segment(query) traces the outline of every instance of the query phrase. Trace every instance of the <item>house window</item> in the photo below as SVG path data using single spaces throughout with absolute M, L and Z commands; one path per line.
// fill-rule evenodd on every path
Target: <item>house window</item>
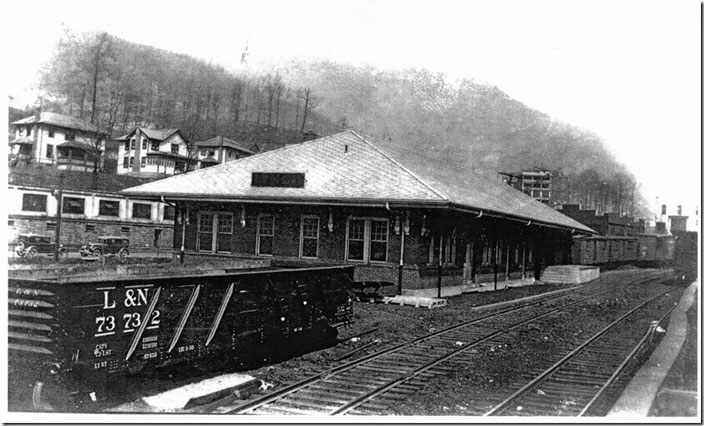
M 139 219 L 151 219 L 151 208 L 152 208 L 151 204 L 139 203 L 133 203 L 132 218 Z
M 134 157 L 130 157 L 129 160 L 129 168 L 132 168 L 133 166 L 134 161 Z
M 68 141 L 74 141 L 75 139 L 75 133 L 70 131 L 67 131 L 65 135 L 65 140 Z
M 147 141 L 148 140 L 144 139 L 142 141 L 142 150 L 147 150 Z
M 99 200 L 99 215 L 104 216 L 110 216 L 119 217 L 119 201 Z
M 125 150 L 128 151 L 130 150 L 130 141 L 128 140 L 126 141 L 125 142 Z
M 15 223 L 15 221 L 13 220 L 8 220 L 8 227 L 14 227 Z
M 158 151 L 159 149 L 159 142 L 157 141 L 152 141 L 151 144 L 151 150 L 154 151 Z
M 146 167 L 146 157 L 142 157 L 141 160 L 141 167 Z
M 123 168 L 128 168 L 129 166 L 129 157 L 124 157 L 123 160 Z
M 48 135 L 50 138 L 54 138 L 55 130 L 53 128 L 49 128 L 48 131 Z
M 389 232 L 387 219 L 370 218 L 350 218 L 348 222 L 347 233 L 347 260 L 369 262 L 387 262 L 388 236 Z
M 164 220 L 172 220 L 172 222 L 175 218 L 175 208 L 171 206 L 166 205 L 165 207 L 164 205 L 164 212 L 163 216 Z
M 270 215 L 260 215 L 258 218 L 257 229 L 256 254 L 261 255 L 273 255 L 274 222 L 274 216 Z
M 87 232 L 91 232 L 95 231 L 95 224 L 85 224 L 85 231 Z
M 79 214 L 84 214 L 85 211 L 84 208 L 85 199 L 83 198 L 67 197 L 63 197 L 62 213 Z
M 305 258 L 318 258 L 319 219 L 317 216 L 303 216 L 301 221 L 300 240 L 300 257 Z
M 50 158 L 49 159 L 53 158 L 54 146 L 54 145 L 49 144 L 47 145 L 46 154 L 46 158 Z
M 122 226 L 121 229 L 121 233 L 125 234 L 129 234 L 130 232 L 130 227 L 126 226 Z
M 208 156 L 210 156 L 214 157 L 215 155 L 215 151 L 208 151 Z
M 133 139 L 131 139 L 131 149 L 134 150 L 136 149 L 136 141 L 133 137 Z
M 22 211 L 39 212 L 46 212 L 47 195 L 37 194 L 23 194 Z
M 27 130 L 27 135 L 28 137 L 31 136 L 31 131 L 32 131 L 31 127 L 28 127 Z
M 173 144 L 172 142 L 171 147 L 171 153 L 174 154 L 178 154 L 179 152 L 179 145 L 177 144 Z

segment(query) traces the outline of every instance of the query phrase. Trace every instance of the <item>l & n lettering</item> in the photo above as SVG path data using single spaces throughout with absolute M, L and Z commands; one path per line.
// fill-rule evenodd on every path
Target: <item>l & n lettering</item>
M 127 289 L 125 292 L 125 297 L 123 302 L 125 307 L 130 307 L 141 306 L 147 304 L 149 288 L 145 288 L 143 289 Z M 111 298 L 111 290 L 103 290 L 103 309 L 114 309 L 117 305 L 115 300 Z

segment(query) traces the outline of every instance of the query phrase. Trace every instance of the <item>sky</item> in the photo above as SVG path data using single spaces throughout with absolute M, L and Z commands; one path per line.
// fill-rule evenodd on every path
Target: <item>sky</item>
M 693 216 L 701 201 L 701 3 L 689 0 L 547 1 L 354 0 L 242 1 L 209 0 L 189 1 L 132 1 L 25 0 L 10 6 L 4 1 L 4 57 L 10 59 L 2 75 L 2 90 L 12 97 L 11 105 L 22 107 L 36 99 L 38 71 L 49 60 L 63 31 L 105 31 L 127 40 L 190 55 L 236 70 L 246 44 L 251 63 L 265 63 L 291 57 L 323 58 L 355 65 L 372 65 L 383 69 L 426 68 L 454 79 L 468 78 L 494 85 L 522 103 L 564 121 L 599 134 L 610 151 L 635 175 L 653 209 L 662 202 L 668 205 L 668 214 L 674 214 L 677 205 L 683 205 L 683 214 Z

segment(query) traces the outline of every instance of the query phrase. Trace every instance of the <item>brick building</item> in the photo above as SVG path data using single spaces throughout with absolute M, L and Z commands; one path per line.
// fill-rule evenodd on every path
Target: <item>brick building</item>
M 164 250 L 170 250 L 173 238 L 174 208 L 160 201 L 129 198 L 119 193 L 121 189 L 148 181 L 131 177 L 83 172 L 63 172 L 45 167 L 28 167 L 13 171 L 10 175 L 6 201 L 8 216 L 9 243 L 13 244 L 17 235 L 31 233 L 50 236 L 54 241 L 58 218 L 59 191 L 62 187 L 61 231 L 60 242 L 74 251 L 81 245 L 91 241 L 102 235 L 122 235 L 130 238 L 130 252 Z
M 560 211 L 565 215 L 595 230 L 599 235 L 608 236 L 631 236 L 645 233 L 645 219 L 636 220 L 628 216 L 620 216 L 616 213 L 605 213 L 601 215 L 596 215 L 596 210 L 590 209 L 581 209 L 580 204 L 563 204 Z
M 125 195 L 162 199 L 176 203 L 177 209 L 173 250 L 194 256 L 268 257 L 278 264 L 355 264 L 355 281 L 393 283 L 406 294 L 432 293 L 455 294 L 468 288 L 499 281 L 532 279 L 544 265 L 568 262 L 572 235 L 594 233 L 590 229 L 547 206 L 498 182 L 481 180 L 466 169 L 409 152 L 398 146 L 380 144 L 351 131 L 333 135 L 124 190 Z

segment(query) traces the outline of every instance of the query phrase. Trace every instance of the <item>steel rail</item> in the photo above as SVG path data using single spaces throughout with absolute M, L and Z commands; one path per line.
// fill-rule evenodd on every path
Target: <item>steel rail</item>
M 524 304 L 480 317 L 415 339 L 409 342 L 405 342 L 374 353 L 302 380 L 279 390 L 234 408 L 226 413 L 244 414 L 257 409 L 269 403 L 285 397 L 306 387 L 311 383 L 329 378 L 385 355 L 416 345 L 425 341 L 451 332 L 458 329 L 509 313 L 569 296 L 584 288 L 583 284 L 569 292 L 561 292 L 560 294 Z M 525 319 L 507 329 L 500 330 L 492 334 L 452 352 L 449 356 L 447 354 L 439 359 L 437 358 L 421 367 L 422 371 L 416 370 L 405 375 L 390 386 L 388 384 L 374 389 L 369 393 L 353 401 L 363 399 L 367 400 L 418 375 L 437 364 L 487 339 L 504 333 L 522 325 L 529 321 Z M 532 321 L 568 307 L 611 291 L 614 283 L 604 283 L 592 290 L 597 292 L 573 302 L 561 306 L 541 315 L 528 319 Z M 645 278 L 644 283 L 660 277 L 639 277 L 638 280 Z M 346 405 L 342 408 L 346 412 L 353 408 Z M 606 290 L 599 292 L 603 286 Z M 338 414 L 339 409 L 332 414 Z M 375 395 L 369 396 L 372 392 Z M 361 401 L 357 406 L 365 401 Z
M 580 353 L 588 346 L 601 337 L 613 328 L 621 323 L 627 318 L 651 302 L 669 293 L 671 291 L 666 291 L 647 300 L 633 308 L 618 318 L 565 356 L 528 383 L 495 406 L 490 410 L 483 414 L 483 416 L 490 416 L 502 410 L 513 401 L 523 395 L 530 389 L 542 381 L 558 369 L 566 362 Z
M 577 416 L 580 417 L 585 415 L 586 413 L 599 398 L 612 384 L 619 376 L 623 370 L 645 344 L 651 335 L 655 328 L 659 326 L 672 312 L 678 305 L 674 305 L 655 323 L 653 328 L 649 329 L 644 335 L 638 343 L 618 367 L 607 381 L 585 406 Z
M 395 345 L 386 349 L 381 350 L 325 371 L 310 377 L 294 383 L 281 389 L 234 408 L 226 413 L 243 414 L 268 403 L 284 397 L 298 390 L 303 388 L 310 383 L 330 377 L 351 369 L 366 362 L 401 349 L 413 346 L 435 337 L 448 333 L 457 329 L 471 325 L 512 312 L 531 307 L 543 303 L 566 297 L 581 289 L 581 288 L 575 288 L 574 292 L 563 292 L 555 296 L 542 299 L 506 309 L 501 311 L 485 315 L 481 317 L 452 326 L 420 337 L 413 340 Z

